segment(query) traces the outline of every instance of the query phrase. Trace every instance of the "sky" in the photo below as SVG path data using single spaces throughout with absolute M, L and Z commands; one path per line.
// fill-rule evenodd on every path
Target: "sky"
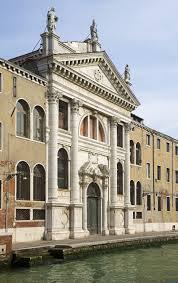
M 57 32 L 60 36 L 62 41 L 77 41 L 85 40 L 89 34 L 89 28 L 93 18 L 96 20 L 99 38 L 103 50 L 105 50 L 121 74 L 123 74 L 125 65 L 129 63 L 131 74 L 132 90 L 141 104 L 134 113 L 143 118 L 146 125 L 176 138 L 178 138 L 178 31 L 178 0 L 67 0 L 0 0 L 1 13 L 0 22 L 1 29 L 0 34 L 0 57 L 7 59 L 32 51 L 40 38 L 40 34 L 44 32 L 46 24 L 46 15 L 49 8 L 54 6 L 59 20 L 57 26 Z

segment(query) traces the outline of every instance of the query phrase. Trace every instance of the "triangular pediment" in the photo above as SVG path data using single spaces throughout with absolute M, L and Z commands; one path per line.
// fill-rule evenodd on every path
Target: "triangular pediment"
M 77 66 L 72 66 L 71 68 L 80 73 L 84 75 L 95 82 L 96 82 L 101 85 L 109 89 L 114 92 L 116 92 L 115 88 L 113 86 L 110 81 L 98 65 L 96 64 L 97 65 L 93 65 Z
M 105 52 L 90 52 L 88 53 L 75 53 L 55 55 L 54 57 L 55 61 L 63 67 L 58 68 L 66 77 L 70 78 L 75 78 L 74 82 L 81 85 L 82 83 L 85 88 L 87 87 L 96 91 L 101 94 L 100 88 L 104 90 L 106 98 L 110 95 L 109 100 L 113 100 L 114 104 L 116 102 L 129 110 L 133 110 L 141 104 L 139 102 L 128 85 L 124 80 L 108 56 Z M 92 89 L 92 84 L 94 86 Z

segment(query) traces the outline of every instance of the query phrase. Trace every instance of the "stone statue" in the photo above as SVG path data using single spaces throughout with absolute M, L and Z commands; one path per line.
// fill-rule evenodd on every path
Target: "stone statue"
M 47 26 L 48 32 L 54 33 L 56 29 L 56 24 L 58 20 L 58 18 L 55 13 L 55 9 L 53 7 L 48 11 L 47 16 Z
M 98 42 L 98 38 L 97 27 L 94 19 L 91 26 L 90 25 L 91 38 L 92 42 Z
M 130 81 L 130 71 L 128 63 L 125 67 L 124 78 L 124 79 L 127 84 L 131 84 Z

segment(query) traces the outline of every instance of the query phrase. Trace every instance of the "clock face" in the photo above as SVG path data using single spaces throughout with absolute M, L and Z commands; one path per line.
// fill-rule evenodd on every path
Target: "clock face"
M 94 77 L 97 82 L 100 82 L 102 79 L 102 75 L 100 71 L 99 70 L 95 70 L 94 73 Z

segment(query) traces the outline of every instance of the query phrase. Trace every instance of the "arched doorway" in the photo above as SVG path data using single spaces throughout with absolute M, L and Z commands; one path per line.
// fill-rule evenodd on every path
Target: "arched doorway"
M 100 233 L 101 219 L 101 199 L 100 190 L 97 184 L 92 182 L 88 187 L 87 192 L 87 228 L 91 235 L 92 234 L 96 234 Z

